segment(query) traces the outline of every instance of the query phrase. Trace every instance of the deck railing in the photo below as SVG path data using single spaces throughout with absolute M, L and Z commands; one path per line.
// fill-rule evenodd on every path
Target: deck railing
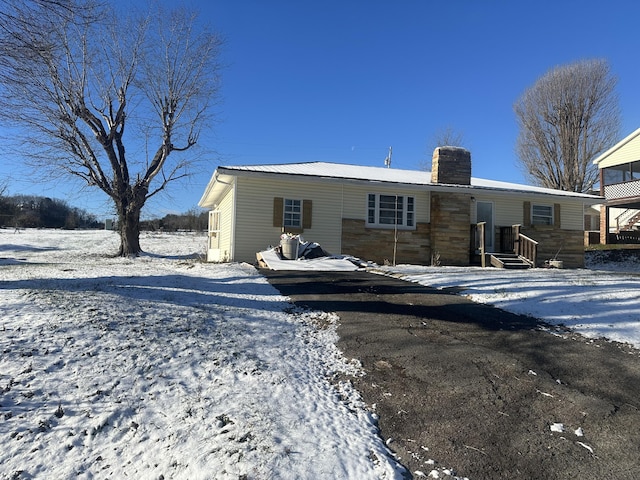
M 615 244 L 640 244 L 640 231 L 624 231 L 622 232 L 609 234 L 608 243 Z

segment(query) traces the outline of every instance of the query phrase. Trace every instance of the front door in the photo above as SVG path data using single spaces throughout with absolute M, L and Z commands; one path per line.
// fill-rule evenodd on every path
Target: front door
M 494 252 L 494 236 L 495 238 L 494 230 L 493 207 L 493 202 L 476 201 L 476 205 L 477 211 L 476 210 L 477 217 L 476 219 L 477 223 L 484 222 L 486 223 L 485 232 L 485 252 Z

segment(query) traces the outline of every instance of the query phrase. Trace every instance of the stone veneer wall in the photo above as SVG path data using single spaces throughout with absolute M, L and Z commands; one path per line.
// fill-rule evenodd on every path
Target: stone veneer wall
M 544 266 L 544 261 L 554 259 L 557 253 L 557 260 L 563 261 L 563 268 L 584 268 L 585 263 L 584 258 L 584 232 L 580 230 L 563 230 L 548 226 L 532 226 L 528 227 L 522 227 L 521 233 L 531 238 L 539 243 L 538 247 L 537 262 L 538 267 Z
M 372 261 L 381 265 L 386 261 L 393 262 L 394 234 L 394 229 L 366 228 L 364 220 L 350 219 L 342 219 L 342 252 L 359 258 L 366 261 Z M 402 264 L 431 265 L 430 224 L 418 223 L 415 230 L 398 230 L 398 241 L 396 255 L 396 264 Z
M 471 218 L 470 213 L 471 195 L 459 193 L 431 192 L 431 247 L 434 255 L 438 255 L 442 265 L 466 266 L 470 264 L 470 249 L 471 235 L 470 228 Z

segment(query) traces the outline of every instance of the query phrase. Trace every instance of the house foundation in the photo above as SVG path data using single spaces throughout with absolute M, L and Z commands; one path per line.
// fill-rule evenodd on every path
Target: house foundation
M 540 226 L 531 226 L 521 228 L 521 233 L 538 241 L 537 267 L 545 266 L 545 261 L 557 259 L 563 261 L 564 268 L 584 268 L 584 232 L 576 230 L 567 230 L 550 227 Z
M 387 263 L 394 264 L 394 245 L 395 247 L 395 264 L 406 264 L 429 265 L 431 261 L 430 232 L 430 225 L 425 223 L 418 223 L 415 230 L 403 230 L 366 228 L 364 220 L 352 219 L 342 219 L 342 251 L 359 258 L 369 260 L 381 265 Z

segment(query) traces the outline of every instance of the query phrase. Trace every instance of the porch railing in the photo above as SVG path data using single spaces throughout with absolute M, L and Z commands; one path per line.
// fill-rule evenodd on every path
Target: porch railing
M 513 225 L 512 228 L 514 239 L 514 253 L 526 259 L 535 267 L 537 263 L 538 242 L 520 233 L 521 225 Z
M 536 266 L 538 253 L 538 242 L 525 235 L 520 232 L 521 225 L 513 225 L 512 227 L 500 227 L 500 253 L 513 253 L 525 259 L 534 267 Z M 481 264 L 484 268 L 486 261 L 485 254 L 487 253 L 485 248 L 486 226 L 486 222 L 480 222 L 472 226 L 471 231 L 471 246 L 472 252 L 480 255 Z
M 472 252 L 474 252 L 480 256 L 481 266 L 484 267 L 486 266 L 486 259 L 485 255 L 486 251 L 486 222 L 480 222 L 472 226 L 471 232 Z

